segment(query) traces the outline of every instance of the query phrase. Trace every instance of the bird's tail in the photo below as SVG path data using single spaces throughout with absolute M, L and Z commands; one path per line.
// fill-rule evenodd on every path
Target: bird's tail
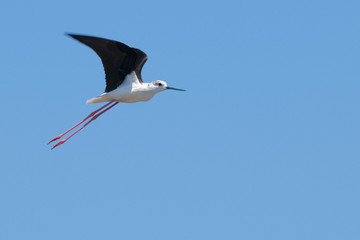
M 113 100 L 112 97 L 105 93 L 100 96 L 92 98 L 86 101 L 86 104 L 98 103 L 111 101 Z

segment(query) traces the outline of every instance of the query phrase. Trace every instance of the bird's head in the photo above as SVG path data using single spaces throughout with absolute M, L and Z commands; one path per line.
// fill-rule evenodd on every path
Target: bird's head
M 167 83 L 163 81 L 159 80 L 155 80 L 157 81 L 154 81 L 149 84 L 156 92 L 160 92 L 168 89 L 173 90 L 184 91 L 186 90 L 171 87 L 167 86 Z

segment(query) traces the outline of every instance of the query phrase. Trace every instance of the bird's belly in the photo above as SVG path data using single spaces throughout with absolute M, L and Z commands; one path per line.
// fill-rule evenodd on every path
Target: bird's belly
M 118 94 L 117 96 L 113 96 L 114 99 L 119 102 L 132 103 L 143 101 L 147 101 L 151 99 L 152 97 L 152 95 L 143 93 L 138 93 L 134 92 L 129 94 Z

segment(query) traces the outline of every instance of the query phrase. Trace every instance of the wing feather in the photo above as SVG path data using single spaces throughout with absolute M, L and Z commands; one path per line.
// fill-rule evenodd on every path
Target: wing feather
M 106 85 L 105 92 L 109 92 L 115 89 L 120 86 L 123 82 L 126 76 L 132 72 L 132 71 L 136 71 L 137 76 L 140 82 L 142 82 L 141 72 L 142 68 L 145 63 L 147 59 L 147 55 L 139 49 L 132 48 L 123 43 L 112 40 L 96 37 L 72 34 L 67 34 L 70 36 L 93 49 L 101 59 L 105 71 Z

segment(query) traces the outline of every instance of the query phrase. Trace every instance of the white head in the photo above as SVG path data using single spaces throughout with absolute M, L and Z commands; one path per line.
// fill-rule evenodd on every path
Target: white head
M 157 93 L 168 89 L 181 91 L 185 91 L 186 90 L 176 88 L 168 87 L 166 82 L 160 80 L 156 80 L 154 81 L 150 83 L 149 82 L 149 87 L 154 91 Z

